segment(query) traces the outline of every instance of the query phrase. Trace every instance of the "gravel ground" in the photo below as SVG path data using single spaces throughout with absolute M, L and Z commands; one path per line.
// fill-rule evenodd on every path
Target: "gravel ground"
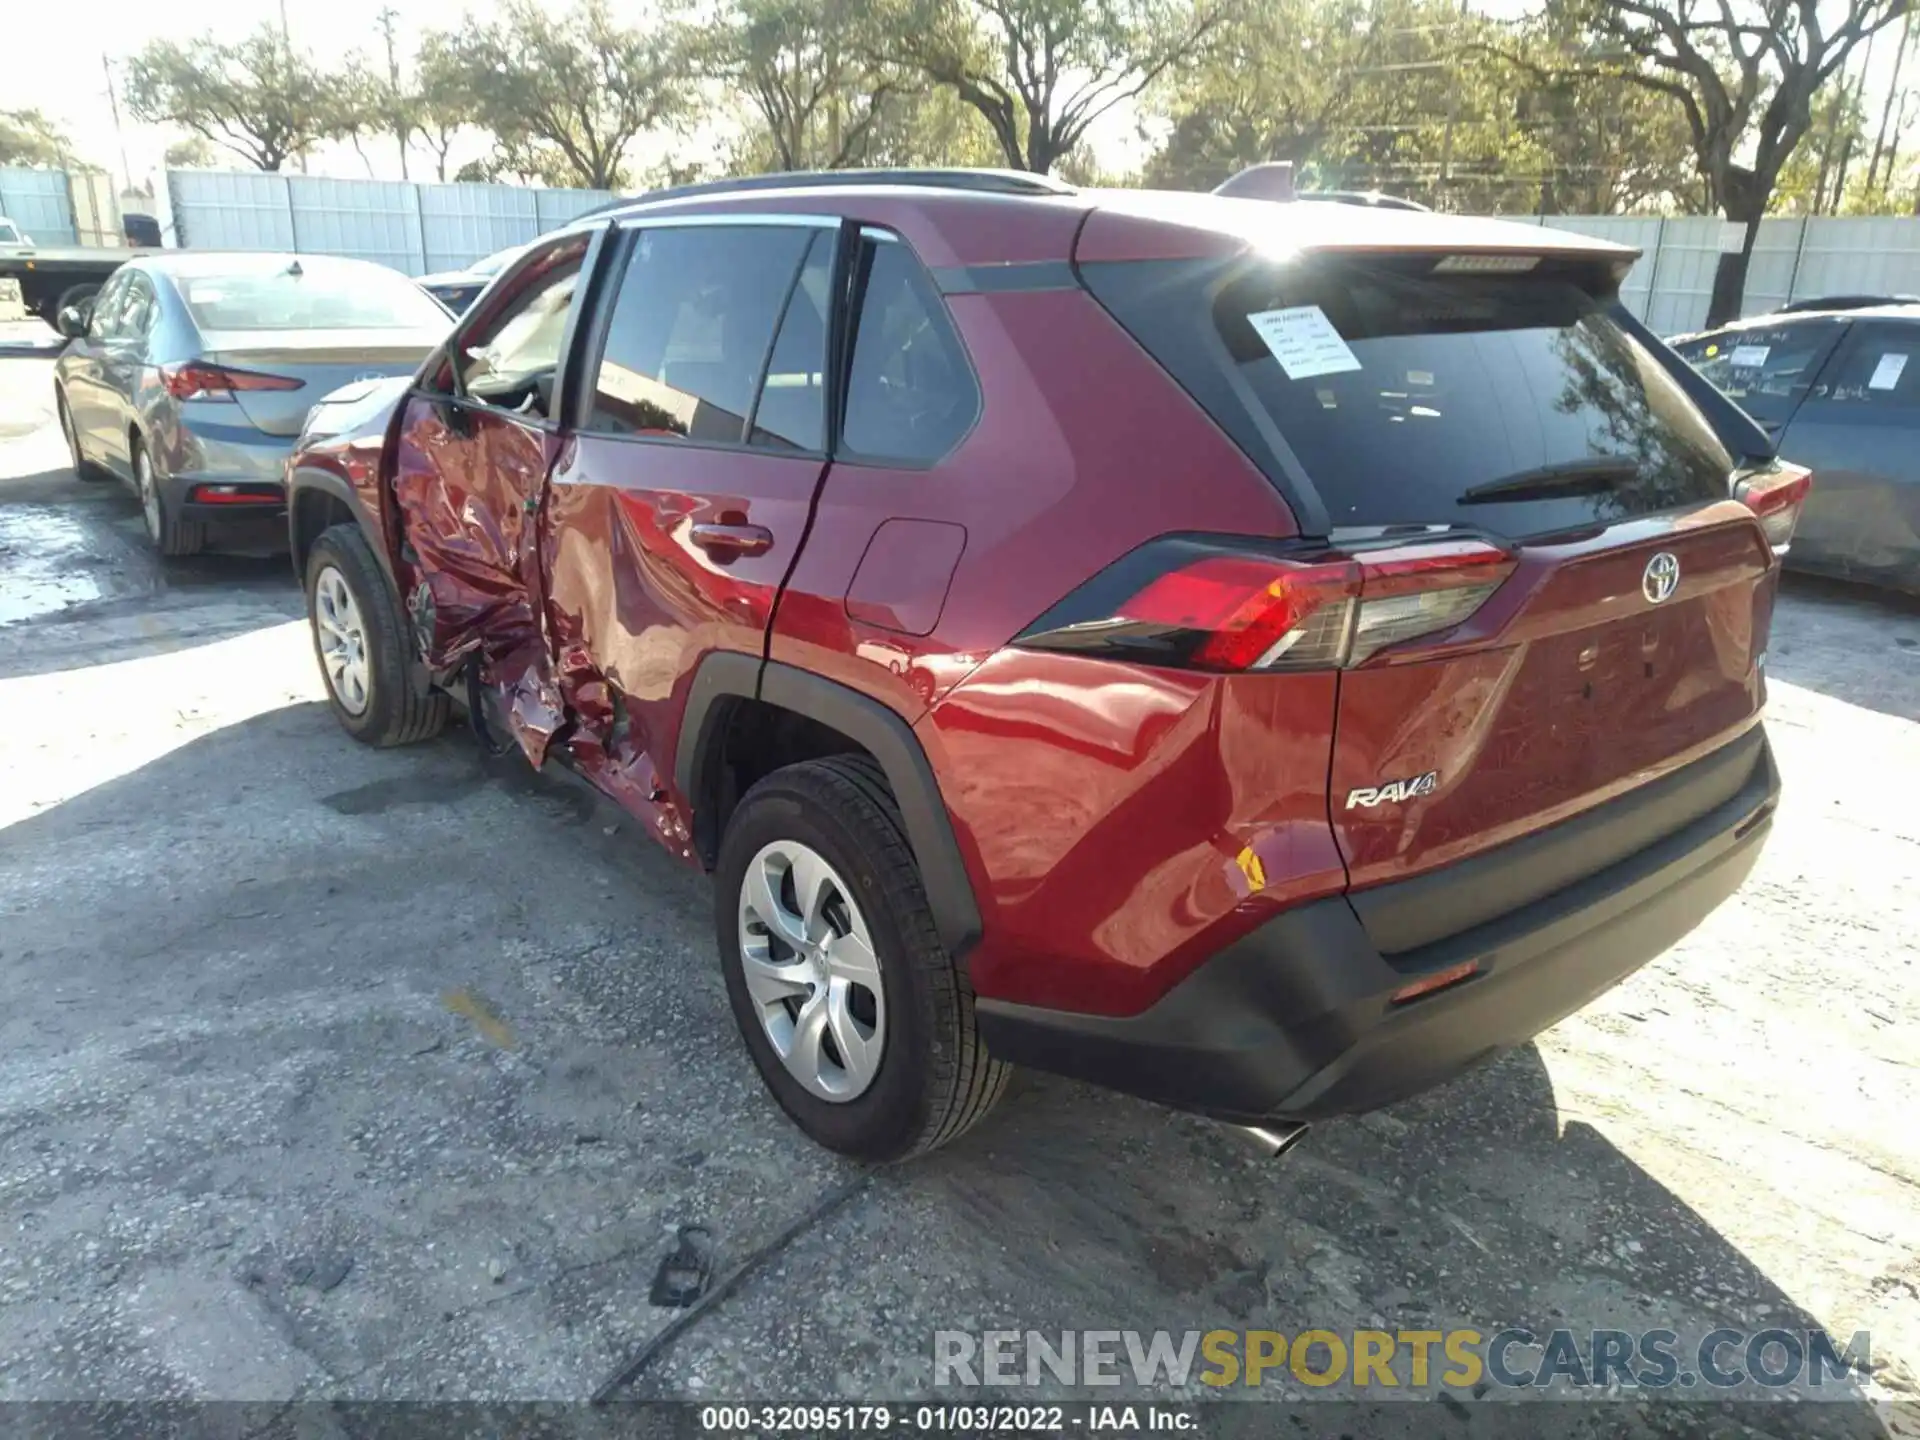
M 648 1303 L 654 1272 L 683 1224 L 708 1228 L 722 1272 L 800 1223 L 799 1235 L 656 1356 L 624 1395 L 772 1399 L 929 1395 L 935 1329 L 1532 1328 L 1871 1330 L 1873 1376 L 1723 1412 L 1626 1399 L 1562 1409 L 1543 1434 L 1914 1435 L 1920 1346 L 1920 972 L 1920 612 L 1854 591 L 1790 582 L 1776 624 L 1770 725 L 1787 788 L 1768 852 L 1744 891 L 1673 952 L 1533 1045 L 1439 1092 L 1367 1119 L 1323 1126 L 1276 1164 L 1209 1124 L 1057 1080 L 1027 1077 L 994 1122 L 925 1164 L 870 1175 L 805 1144 L 763 1093 L 737 1040 L 711 952 L 709 891 L 592 796 L 479 753 L 465 736 L 378 754 L 350 743 L 328 717 L 283 559 L 222 555 L 163 569 L 144 549 L 130 496 L 73 479 L 52 423 L 47 362 L 0 359 L 0 976 L 0 1399 L 577 1400 L 594 1392 L 678 1313 Z M 1462 1391 L 1440 1404 L 1299 1405 L 1288 1428 L 1360 1435 L 1491 1434 L 1501 1407 Z

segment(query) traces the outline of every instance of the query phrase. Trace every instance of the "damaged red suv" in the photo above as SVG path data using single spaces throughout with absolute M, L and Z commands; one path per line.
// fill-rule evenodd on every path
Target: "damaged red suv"
M 858 1156 L 896 1160 L 953 1139 L 993 1107 L 1015 1063 L 1079 1077 L 1286 1139 L 1308 1121 L 1383 1106 L 1528 1039 L 1676 942 L 1737 887 L 1758 858 L 1779 790 L 1759 712 L 1776 575 L 1809 481 L 1616 303 L 1633 251 L 1549 229 L 1402 211 L 1168 193 L 1088 191 L 997 172 L 878 172 L 726 183 L 634 201 L 534 243 L 495 281 L 415 378 L 340 391 L 316 410 L 290 469 L 292 541 L 334 710 L 352 736 L 382 746 L 435 734 L 458 695 L 483 735 L 578 770 L 714 879 L 720 964 L 744 1042 L 779 1104 L 818 1142 Z

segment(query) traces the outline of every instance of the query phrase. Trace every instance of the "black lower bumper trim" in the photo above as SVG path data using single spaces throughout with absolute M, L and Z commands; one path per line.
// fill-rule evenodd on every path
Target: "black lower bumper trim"
M 1347 899 L 1337 896 L 1286 912 L 1213 957 L 1148 1010 L 1131 1017 L 1096 1016 L 979 1000 L 980 1033 L 996 1057 L 1073 1076 L 1180 1108 L 1238 1121 L 1305 1121 L 1375 1109 L 1451 1078 L 1484 1059 L 1524 1043 L 1672 946 L 1737 889 L 1759 858 L 1779 791 L 1778 773 L 1762 740 L 1747 779 L 1730 798 L 1682 828 L 1612 865 L 1507 914 L 1417 950 L 1383 958 Z M 1413 977 L 1469 960 L 1479 962 L 1474 978 L 1403 1006 L 1390 998 Z

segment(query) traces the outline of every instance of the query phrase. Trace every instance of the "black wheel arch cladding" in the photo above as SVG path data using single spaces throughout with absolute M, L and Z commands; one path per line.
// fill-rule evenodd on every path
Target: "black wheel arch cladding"
M 899 715 L 874 698 L 810 672 L 747 654 L 717 651 L 705 657 L 695 673 L 676 749 L 674 770 L 677 787 L 698 816 L 713 766 L 720 761 L 729 700 L 755 700 L 803 715 L 842 734 L 871 755 L 883 771 L 900 812 L 942 944 L 956 961 L 962 959 L 980 939 L 982 925 L 978 904 L 933 770 L 913 730 Z M 714 851 L 707 849 L 702 857 L 710 866 Z

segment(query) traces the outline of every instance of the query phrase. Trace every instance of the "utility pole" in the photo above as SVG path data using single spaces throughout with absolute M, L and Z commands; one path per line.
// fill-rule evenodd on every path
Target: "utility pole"
M 117 93 L 109 56 L 102 51 L 102 64 L 111 116 L 115 130 L 122 167 L 122 173 L 125 189 L 130 192 L 134 189 L 117 99 Z
M 385 6 L 379 13 L 377 20 L 384 38 L 388 66 L 389 88 L 389 101 L 395 136 L 398 145 L 402 181 L 409 180 L 407 153 L 410 130 L 405 116 L 401 92 L 401 73 L 396 40 L 397 12 L 390 6 Z
M 1447 202 L 1451 181 L 1451 169 L 1455 127 L 1458 114 L 1461 77 L 1458 72 L 1458 65 L 1462 50 L 1460 40 L 1456 35 L 1452 47 L 1452 63 L 1446 116 L 1444 124 L 1440 164 L 1435 199 L 1442 201 L 1441 208 L 1448 208 Z M 1459 25 L 1464 29 L 1469 13 L 1469 0 L 1461 0 Z

